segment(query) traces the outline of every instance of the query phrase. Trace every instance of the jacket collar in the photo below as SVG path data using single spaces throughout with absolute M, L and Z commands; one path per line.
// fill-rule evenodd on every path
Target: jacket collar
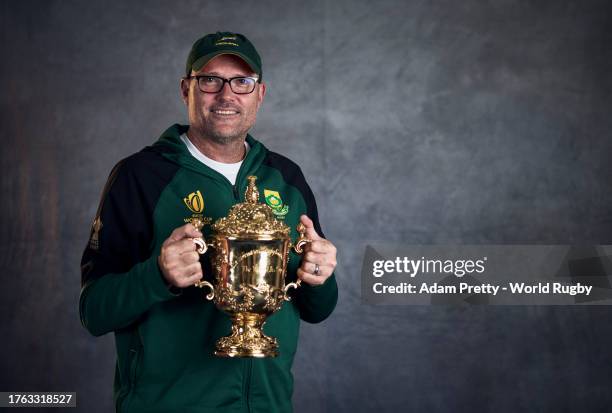
M 226 178 L 216 171 L 205 165 L 193 157 L 186 146 L 180 138 L 180 136 L 188 131 L 190 125 L 173 124 L 161 134 L 160 138 L 152 145 L 144 149 L 157 152 L 169 160 L 195 172 L 228 182 Z M 259 167 L 263 161 L 267 153 L 265 146 L 248 134 L 246 140 L 250 148 L 244 159 L 237 177 L 236 186 L 240 187 L 248 175 L 255 172 Z

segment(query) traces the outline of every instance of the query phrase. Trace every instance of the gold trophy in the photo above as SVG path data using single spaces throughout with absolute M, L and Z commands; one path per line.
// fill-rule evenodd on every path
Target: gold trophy
M 208 287 L 211 291 L 205 298 L 214 301 L 215 305 L 232 318 L 231 335 L 218 339 L 214 355 L 225 357 L 274 357 L 278 355 L 278 346 L 276 338 L 267 336 L 263 333 L 262 328 L 268 316 L 281 308 L 284 301 L 289 301 L 288 289 L 300 287 L 300 280 L 285 285 L 285 275 L 291 247 L 297 254 L 302 254 L 304 245 L 312 241 L 305 237 L 305 228 L 301 223 L 296 227 L 300 235 L 293 247 L 291 243 L 289 226 L 274 217 L 272 208 L 267 205 L 259 203 L 259 193 L 255 184 L 256 176 L 248 176 L 249 183 L 245 195 L 245 202 L 234 205 L 226 217 L 218 219 L 212 226 L 213 234 L 208 243 L 201 238 L 193 238 L 199 254 L 204 254 L 208 247 L 212 248 L 212 265 L 215 285 L 203 280 L 196 282 L 197 287 Z M 204 225 L 200 220 L 192 223 L 199 229 Z

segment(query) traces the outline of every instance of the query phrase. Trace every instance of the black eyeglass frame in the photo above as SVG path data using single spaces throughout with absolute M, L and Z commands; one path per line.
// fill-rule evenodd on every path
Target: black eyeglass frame
M 191 75 L 193 76 L 188 76 L 183 79 L 190 79 L 195 78 L 198 84 L 198 87 L 202 93 L 208 93 L 212 94 L 221 92 L 223 89 L 226 83 L 228 83 L 232 92 L 236 94 L 248 94 L 252 93 L 255 89 L 256 84 L 260 82 L 258 77 L 250 76 L 240 76 L 234 77 L 227 79 L 219 76 L 211 75 Z M 201 78 L 212 78 L 221 79 L 222 83 L 218 91 L 212 92 L 204 91 L 200 85 L 199 80 Z M 250 92 L 238 92 L 234 91 L 233 87 L 231 82 L 236 79 L 250 79 L 255 81 L 253 88 Z

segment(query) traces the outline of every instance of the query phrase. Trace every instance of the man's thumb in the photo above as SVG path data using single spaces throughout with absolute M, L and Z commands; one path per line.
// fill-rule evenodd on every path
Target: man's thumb
M 321 239 L 321 238 L 314 228 L 314 222 L 306 215 L 301 215 L 300 220 L 302 224 L 306 227 L 306 237 L 310 239 L 315 240 Z
M 192 224 L 188 223 L 189 224 L 184 225 L 173 230 L 173 231 L 169 237 L 169 240 L 174 241 L 179 241 L 185 238 L 190 237 L 201 237 L 202 233 L 195 228 Z

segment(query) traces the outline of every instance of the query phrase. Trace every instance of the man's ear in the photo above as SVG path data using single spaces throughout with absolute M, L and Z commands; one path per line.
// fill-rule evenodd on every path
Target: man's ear
M 181 78 L 180 85 L 182 101 L 187 105 L 188 103 L 189 94 L 190 82 L 191 79 L 187 78 Z
M 258 89 L 258 110 L 261 105 L 262 105 L 266 92 L 266 85 L 263 83 L 261 83 Z

